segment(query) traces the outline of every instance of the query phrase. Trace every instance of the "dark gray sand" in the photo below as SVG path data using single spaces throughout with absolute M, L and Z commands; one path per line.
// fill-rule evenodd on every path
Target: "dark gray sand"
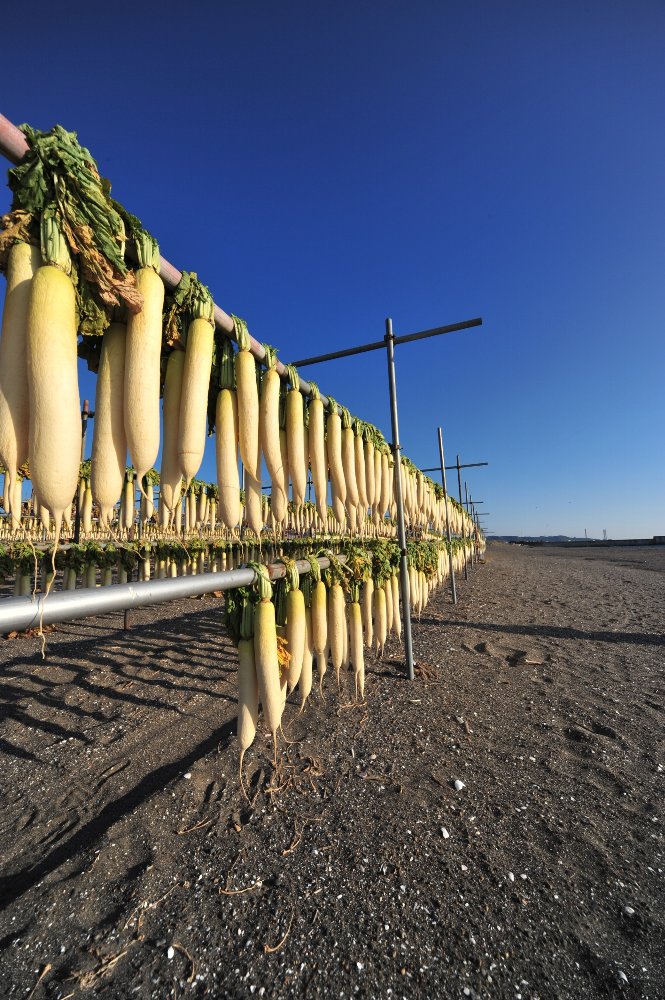
M 0 997 L 94 997 L 403 997 L 572 998 L 665 996 L 665 890 L 663 886 L 663 780 L 665 549 L 542 550 L 495 544 L 459 585 L 460 603 L 453 609 L 447 589 L 438 592 L 414 629 L 415 652 L 423 671 L 412 685 L 405 680 L 399 646 L 393 640 L 382 662 L 369 662 L 366 709 L 344 707 L 329 670 L 324 691 L 300 717 L 295 704 L 286 708 L 286 730 L 278 774 L 273 774 L 269 741 L 261 734 L 246 758 L 250 805 L 240 795 L 235 727 L 235 652 L 224 636 L 221 600 L 188 601 L 135 613 L 133 630 L 123 633 L 119 615 L 60 626 L 48 636 L 48 657 L 42 663 L 36 638 L 1 639 L 0 792 Z

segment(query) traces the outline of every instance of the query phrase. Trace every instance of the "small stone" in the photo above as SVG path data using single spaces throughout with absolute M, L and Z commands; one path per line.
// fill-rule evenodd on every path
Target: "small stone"
M 364 964 L 358 961 L 356 964 L 359 972 L 363 971 L 364 967 Z
M 619 982 L 623 984 L 623 983 L 628 984 L 628 979 L 626 975 L 623 971 L 619 971 L 618 974 L 618 978 Z
M 456 779 L 454 783 L 454 786 L 455 790 L 459 792 L 465 788 L 465 783 L 458 779 Z
M 448 831 L 445 827 L 441 827 L 441 834 L 444 840 L 445 839 L 449 839 L 450 835 Z
M 461 870 L 464 871 L 468 871 L 468 867 L 464 864 L 461 865 Z
M 170 946 L 167 951 L 167 956 L 170 961 L 174 958 L 175 952 L 174 947 Z
M 628 905 L 626 905 L 623 911 L 626 916 L 630 917 L 634 916 L 635 912 L 634 908 Z
M 516 881 L 515 880 L 515 878 L 514 873 L 510 872 L 508 874 L 508 879 L 512 882 Z
M 191 779 L 192 775 L 192 773 L 190 772 L 186 772 L 183 777 L 188 780 Z

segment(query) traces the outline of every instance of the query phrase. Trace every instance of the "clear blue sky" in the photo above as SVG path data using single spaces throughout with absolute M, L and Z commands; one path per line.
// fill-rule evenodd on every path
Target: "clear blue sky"
M 486 526 L 495 532 L 630 536 L 665 533 L 664 413 L 665 329 L 665 5 L 659 0 L 621 0 L 368 2 L 118 3 L 105 7 L 105 22 L 90 3 L 61 7 L 39 0 L 28 9 L 33 26 L 26 37 L 26 8 L 14 4 L 3 12 L 3 82 L 0 111 L 13 121 L 46 129 L 57 122 L 77 132 L 113 183 L 114 194 L 154 232 L 166 257 L 209 283 L 218 304 L 245 317 L 254 336 L 279 346 L 282 361 L 382 338 L 386 315 L 402 333 L 481 315 L 483 328 L 397 349 L 400 431 L 405 452 L 421 467 L 437 462 L 436 426 L 442 424 L 448 459 L 491 462 L 487 469 L 469 470 L 469 488 L 491 514 Z M 303 371 L 358 415 L 390 433 L 385 358 L 376 353 Z M 214 479 L 214 448 L 207 449 L 202 478 Z M 93 378 L 81 377 L 82 395 L 93 394 Z

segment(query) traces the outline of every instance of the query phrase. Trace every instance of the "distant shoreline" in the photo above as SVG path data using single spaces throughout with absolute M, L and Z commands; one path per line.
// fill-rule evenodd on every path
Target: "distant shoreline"
M 497 541 L 532 546 L 548 546 L 569 548 L 574 547 L 597 547 L 665 545 L 665 535 L 656 535 L 651 538 L 633 539 L 610 539 L 604 540 L 590 539 L 535 538 L 512 536 L 489 536 L 488 542 Z

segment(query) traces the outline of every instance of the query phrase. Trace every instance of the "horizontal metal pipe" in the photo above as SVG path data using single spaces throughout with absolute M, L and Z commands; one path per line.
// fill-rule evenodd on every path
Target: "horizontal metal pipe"
M 29 149 L 28 143 L 23 133 L 0 113 L 0 153 L 17 165 Z M 166 287 L 172 290 L 177 286 L 183 273 L 161 255 L 159 274 Z M 214 316 L 216 327 L 235 341 L 235 329 L 232 317 L 218 306 L 214 304 Z M 250 335 L 250 351 L 260 363 L 265 359 L 265 352 L 262 344 Z M 310 383 L 303 379 L 300 383 L 300 389 L 306 395 L 311 395 Z M 283 363 L 277 360 L 276 369 L 282 378 L 287 378 L 287 372 Z M 130 241 L 127 245 L 127 254 L 133 256 L 135 251 Z M 324 406 L 328 405 L 327 397 L 321 394 L 321 398 Z
M 292 363 L 297 367 L 302 367 L 370 352 L 381 349 L 385 349 L 385 339 L 351 348 L 299 360 Z M 412 334 L 394 337 L 392 341 L 395 345 L 466 329 L 482 325 L 482 318 L 476 318 L 470 320 L 431 329 Z
M 431 337 L 476 327 L 482 325 L 482 318 L 478 317 L 473 319 L 422 331 L 411 334 L 403 335 L 393 338 L 396 345 L 415 341 Z
M 488 466 L 490 462 L 479 462 L 475 463 L 470 463 L 457 465 L 457 464 L 445 467 L 446 470 L 455 470 L 459 468 L 466 468 L 473 467 Z M 440 465 L 435 467 L 430 467 L 421 469 L 420 471 L 425 472 L 440 471 Z
M 0 634 L 16 631 L 23 631 L 43 625 L 68 621 L 125 610 L 242 587 L 252 586 L 256 579 L 256 572 L 249 567 L 228 571 L 191 576 L 113 585 L 105 587 L 55 592 L 45 598 L 43 594 L 32 597 L 7 598 L 0 601 Z M 286 568 L 283 563 L 274 563 L 267 567 L 271 580 L 285 576 Z M 295 562 L 299 572 L 304 574 L 310 571 L 310 564 L 306 559 Z M 324 569 L 330 565 L 330 559 L 318 558 L 319 566 Z M 345 562 L 345 556 L 339 556 L 339 562 Z

